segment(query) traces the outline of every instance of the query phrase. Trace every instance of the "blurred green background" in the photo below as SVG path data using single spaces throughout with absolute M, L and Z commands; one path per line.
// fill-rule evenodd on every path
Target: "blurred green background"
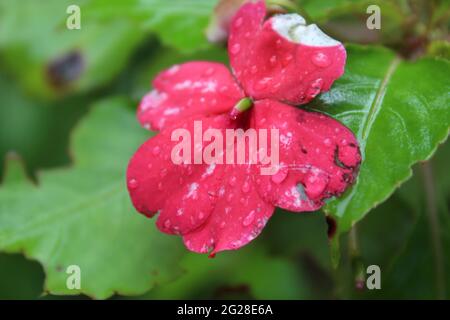
M 352 233 L 340 236 L 340 265 L 333 266 L 327 233 L 330 229 L 323 212 L 296 214 L 278 211 L 257 241 L 235 252 L 226 252 L 213 259 L 184 251 L 180 241 L 156 232 L 151 221 L 145 223 L 156 242 L 170 241 L 169 261 L 161 261 L 156 254 L 151 262 L 162 270 L 163 275 L 153 275 L 138 289 L 115 283 L 115 277 L 106 278 L 104 288 L 88 288 L 86 295 L 60 296 L 57 276 L 45 280 L 45 274 L 60 273 L 51 253 L 35 255 L 43 240 L 35 241 L 33 234 L 24 235 L 22 240 L 10 246 L 13 232 L 0 228 L 0 299 L 127 298 L 131 296 L 146 299 L 204 298 L 311 299 L 410 298 L 433 299 L 450 297 L 450 223 L 449 219 L 450 181 L 448 170 L 450 147 L 448 143 L 441 146 L 431 160 L 414 166 L 414 176 L 358 223 Z M 121 132 L 127 132 L 139 100 L 150 88 L 150 83 L 155 74 L 173 64 L 191 60 L 212 60 L 229 64 L 224 44 L 208 44 L 205 33 L 217 1 L 209 0 L 69 0 L 0 0 L 0 161 L 6 169 L 6 162 L 21 163 L 34 187 L 17 189 L 25 211 L 40 208 L 33 200 L 34 188 L 40 188 L 41 178 L 48 169 L 71 170 L 77 149 L 80 155 L 89 122 L 97 124 L 94 109 L 122 108 L 117 117 L 111 115 L 111 123 L 117 123 L 116 134 L 120 143 Z M 407 60 L 425 56 L 446 60 L 450 58 L 449 31 L 450 1 L 431 1 L 297 0 L 295 5 L 328 33 L 345 42 L 389 47 Z M 356 283 L 361 279 L 361 270 L 372 264 L 379 265 L 382 271 L 382 290 L 357 289 Z M 382 10 L 382 30 L 366 29 L 367 5 L 378 3 Z M 81 30 L 66 29 L 67 7 L 73 3 L 81 7 Z M 110 268 L 135 270 L 120 242 L 113 242 L 121 256 L 111 258 Z M 16 205 L 5 200 L 11 199 L 15 184 L 0 186 L 7 195 L 0 199 L 0 210 L 14 217 Z M 136 122 L 130 132 L 139 132 L 129 149 L 133 150 L 149 135 L 140 131 Z M 120 148 L 111 141 L 105 148 L 113 163 Z M 97 237 L 74 230 L 94 243 Z M 96 172 L 83 167 L 80 172 L 89 172 L 94 182 Z M 73 256 L 90 248 L 75 249 Z M 7 173 L 2 168 L 0 176 L 6 180 Z M 109 227 L 101 221 L 100 232 Z M 126 161 L 116 167 L 125 170 Z M 74 135 L 75 146 L 69 144 Z M 131 155 L 127 149 L 124 160 Z M 52 228 L 44 233 L 58 232 Z M 123 235 L 132 231 L 121 229 Z M 46 201 L 53 202 L 51 193 Z M 144 220 L 135 213 L 137 221 Z

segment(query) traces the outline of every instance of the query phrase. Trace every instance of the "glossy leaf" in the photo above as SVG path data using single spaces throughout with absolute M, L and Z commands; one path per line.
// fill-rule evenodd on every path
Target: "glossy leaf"
M 331 91 L 323 95 L 310 105 L 331 115 L 346 124 L 357 136 L 363 156 L 363 160 L 357 182 L 342 198 L 330 201 L 325 210 L 337 218 L 339 230 L 345 231 L 364 216 L 369 210 L 388 198 L 399 185 L 411 176 L 411 167 L 415 162 L 427 160 L 433 153 L 439 144 L 447 138 L 450 124 L 450 97 L 448 89 L 448 75 L 450 71 L 450 64 L 445 61 L 425 58 L 414 63 L 403 61 L 388 49 L 351 46 L 347 46 L 349 55 L 345 75 L 337 81 Z

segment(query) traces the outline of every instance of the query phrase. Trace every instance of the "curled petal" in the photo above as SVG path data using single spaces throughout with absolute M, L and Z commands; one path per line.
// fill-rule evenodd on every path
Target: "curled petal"
M 247 244 L 258 236 L 271 216 L 274 210 L 274 206 L 264 201 L 257 192 L 253 177 L 251 167 L 240 165 L 223 165 L 225 173 L 223 182 L 218 194 L 218 199 L 215 208 L 203 226 L 192 232 L 184 235 L 184 243 L 189 250 L 200 253 L 209 253 L 213 255 L 218 252 L 226 250 L 235 250 Z
M 334 81 L 343 74 L 346 57 L 346 51 L 342 44 L 323 33 L 315 24 L 307 25 L 304 19 L 296 14 L 276 15 L 264 22 L 265 10 L 264 2 L 260 1 L 256 3 L 250 3 L 243 6 L 233 19 L 230 29 L 229 52 L 231 65 L 246 94 L 255 99 L 262 99 L 269 98 L 293 104 L 303 104 L 310 101 L 321 92 L 328 91 Z
M 148 129 L 160 130 L 176 122 L 191 116 L 204 116 L 218 114 L 228 111 L 242 98 L 242 93 L 228 69 L 223 64 L 208 62 L 199 62 L 190 62 L 174 66 L 160 73 L 153 82 L 154 89 L 144 96 L 139 105 L 137 116 L 141 125 Z
M 279 129 L 279 163 L 260 164 L 260 168 L 272 169 L 265 174 L 256 177 L 256 183 L 261 196 L 273 205 L 294 211 L 315 211 L 324 204 L 323 200 L 330 197 L 339 195 L 345 191 L 347 187 L 353 183 L 358 171 L 361 157 L 356 138 L 350 130 L 337 121 L 325 115 L 314 112 L 309 112 L 271 100 L 263 100 L 256 102 L 252 117 L 252 127 L 259 129 Z M 270 142 L 266 154 L 273 156 L 272 152 L 276 152 L 276 146 Z

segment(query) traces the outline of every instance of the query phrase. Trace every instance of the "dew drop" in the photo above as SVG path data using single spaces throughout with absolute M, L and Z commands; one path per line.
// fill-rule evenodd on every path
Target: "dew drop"
M 274 183 L 279 184 L 283 182 L 286 178 L 288 174 L 288 168 L 284 166 L 281 166 L 275 174 L 271 176 L 271 179 Z
M 204 218 L 204 213 L 202 212 L 201 211 L 198 215 L 198 219 L 201 220 Z
M 242 192 L 247 193 L 250 191 L 250 184 L 246 181 L 242 186 Z
M 241 44 L 237 43 L 233 45 L 232 44 L 230 51 L 233 55 L 235 55 L 239 53 L 240 49 L 240 45 Z
M 289 64 L 292 60 L 293 59 L 293 55 L 291 54 L 289 54 L 285 56 L 282 60 L 283 67 L 284 66 L 285 66 Z
M 132 189 L 133 190 L 138 188 L 138 181 L 135 179 L 130 179 L 128 184 L 130 189 Z
M 242 223 L 245 227 L 249 226 L 254 221 L 255 217 L 255 212 L 253 209 L 244 219 Z
M 153 155 L 157 155 L 161 152 L 161 148 L 159 146 L 155 146 L 152 151 Z
M 331 61 L 329 57 L 325 54 L 322 52 L 317 52 L 314 56 L 313 54 L 312 60 L 313 64 L 319 67 L 324 68 L 328 67 L 331 63 Z
M 257 82 L 255 86 L 255 89 L 258 90 L 263 90 L 267 88 L 267 81 L 262 80 L 258 82 Z
M 234 176 L 232 176 L 229 181 L 230 186 L 234 187 L 236 184 L 237 178 Z
M 164 169 L 161 170 L 160 175 L 162 178 L 166 176 L 168 172 L 168 170 L 164 168 Z
M 314 199 L 315 199 L 321 196 L 325 189 L 328 183 L 328 179 L 325 176 L 321 175 L 311 175 L 305 182 L 306 186 L 305 191 L 308 197 Z
M 210 67 L 211 68 L 207 68 L 204 74 L 207 76 L 210 76 L 214 74 L 215 70 L 214 68 Z
M 307 96 L 310 98 L 314 98 L 315 97 L 321 92 L 323 84 L 323 80 L 320 78 L 319 78 L 310 83 L 310 87 L 307 92 Z
M 272 66 L 275 66 L 277 61 L 277 58 L 274 54 L 270 59 L 269 61 Z
M 243 19 L 244 18 L 240 17 L 237 19 L 236 20 L 234 24 L 235 27 L 238 28 L 242 25 L 243 21 Z
M 164 227 L 168 229 L 169 227 L 170 229 L 171 223 L 169 219 L 168 218 L 164 223 Z
M 256 74 L 258 72 L 258 68 L 254 65 L 255 66 L 252 66 L 250 71 L 252 74 Z

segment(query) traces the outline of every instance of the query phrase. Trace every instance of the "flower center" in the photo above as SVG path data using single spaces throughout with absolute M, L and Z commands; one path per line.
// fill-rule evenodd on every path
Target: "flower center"
M 231 109 L 230 113 L 230 117 L 232 120 L 236 120 L 242 114 L 253 106 L 253 101 L 248 97 L 246 97 L 242 99 Z

